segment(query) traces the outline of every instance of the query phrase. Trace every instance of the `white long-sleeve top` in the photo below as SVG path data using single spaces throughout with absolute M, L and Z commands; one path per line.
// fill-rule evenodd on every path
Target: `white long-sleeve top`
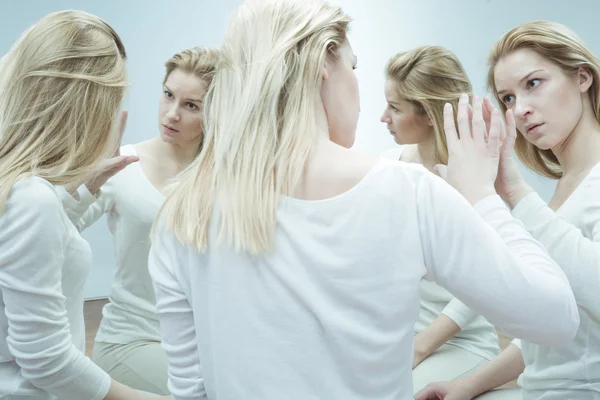
M 207 250 L 204 254 L 178 242 L 171 232 L 160 230 L 153 242 L 149 262 L 169 367 L 168 386 L 175 400 L 222 399 L 275 400 L 283 399 L 412 400 L 413 328 L 419 312 L 419 291 L 422 278 L 437 282 L 475 311 L 514 335 L 544 344 L 562 344 L 572 339 L 579 323 L 576 302 L 564 273 L 510 213 L 498 196 L 491 196 L 478 203 L 475 209 L 454 189 L 421 166 L 381 159 L 355 188 L 326 200 L 308 201 L 283 197 L 278 205 L 273 251 L 255 258 L 217 243 L 218 205 L 212 219 Z
M 78 201 L 64 189 L 60 189 L 62 203 L 69 217 L 80 232 L 95 223 L 102 215 L 106 214 L 116 254 L 117 270 L 111 289 L 108 302 L 103 309 L 103 315 L 96 338 L 97 342 L 117 344 L 127 344 L 139 340 L 161 341 L 160 327 L 155 311 L 154 292 L 148 270 L 148 255 L 150 248 L 150 231 L 157 214 L 164 201 L 164 195 L 155 188 L 145 175 L 139 163 L 133 163 L 107 181 L 102 187 L 100 192 L 95 198 L 83 184 L 78 190 Z M 125 145 L 120 150 L 120 155 L 137 155 L 134 145 Z
M 490 360 L 499 354 L 498 336 L 494 326 L 482 316 L 476 313 L 442 287 L 435 283 L 427 280 L 422 280 L 420 290 L 420 309 L 419 316 L 416 322 L 414 331 L 415 335 L 423 331 L 428 327 L 442 314 L 446 315 L 460 327 L 460 331 L 446 343 L 458 347 Z M 406 146 L 398 146 L 382 153 L 383 157 L 399 161 Z
M 104 398 L 108 392 L 111 381 L 108 375 L 85 356 L 85 332 L 83 310 L 83 296 L 84 284 L 91 267 L 91 253 L 88 243 L 82 239 L 69 220 L 62 207 L 55 187 L 41 178 L 34 177 L 19 181 L 13 186 L 5 209 L 0 215 L 0 398 L 11 399 L 15 397 L 42 400 L 99 400 Z
M 524 389 L 524 399 L 563 400 L 584 400 L 600 398 L 600 164 L 597 164 L 561 207 L 555 212 L 535 193 L 531 193 L 518 203 L 513 210 L 513 215 L 523 222 L 528 231 L 546 247 L 553 258 L 563 270 L 569 280 L 577 302 L 581 321 L 580 326 L 573 341 L 565 345 L 548 347 L 539 345 L 525 341 L 515 340 L 514 343 L 521 348 L 526 367 L 518 382 Z

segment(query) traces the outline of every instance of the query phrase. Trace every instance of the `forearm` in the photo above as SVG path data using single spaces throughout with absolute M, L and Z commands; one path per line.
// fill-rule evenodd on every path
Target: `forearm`
M 140 392 L 118 382 L 113 379 L 111 382 L 111 385 L 109 391 L 103 400 L 149 400 L 150 398 L 155 399 L 170 399 L 172 396 L 151 396 L 143 394 Z
M 509 343 L 509 346 L 495 358 L 487 363 L 472 375 L 464 379 L 464 383 L 469 387 L 473 395 L 476 396 L 503 385 L 518 378 L 523 371 L 525 367 L 521 351 L 517 346 Z
M 526 196 L 534 191 L 533 188 L 523 181 L 523 182 L 514 188 L 507 194 L 502 196 L 503 201 L 508 205 L 511 210 L 515 208 L 518 203 Z
M 461 331 L 460 327 L 449 317 L 447 315 L 441 314 L 424 330 L 415 337 L 415 351 L 425 358 L 434 352 L 459 332 Z

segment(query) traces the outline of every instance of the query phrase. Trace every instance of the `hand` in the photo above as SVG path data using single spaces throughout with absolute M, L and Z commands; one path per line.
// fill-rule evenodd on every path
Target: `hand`
M 445 382 L 429 383 L 426 387 L 415 394 L 415 400 L 472 400 L 475 395 L 473 393 L 466 380 L 455 380 Z
M 482 102 L 478 97 L 474 97 L 473 114 L 472 121 L 469 120 L 469 111 L 468 96 L 463 94 L 459 102 L 457 119 L 460 138 L 456 130 L 452 107 L 449 103 L 445 105 L 444 112 L 444 128 L 447 140 L 449 157 L 448 166 L 436 165 L 435 169 L 441 177 L 453 186 L 473 205 L 483 198 L 495 193 L 494 183 L 497 178 L 500 155 L 500 138 L 504 136 L 505 128 L 497 109 L 492 112 L 489 132 L 486 132 Z
M 512 111 L 508 110 L 506 113 L 506 119 L 507 123 L 506 136 L 502 144 L 500 151 L 500 158 L 498 175 L 495 184 L 495 188 L 497 192 L 506 203 L 512 208 L 527 194 L 533 190 L 525 182 L 520 172 L 515 159 L 513 150 L 517 135 L 516 130 L 516 125 Z
M 100 189 L 109 179 L 129 165 L 140 160 L 135 156 L 124 156 L 116 155 L 118 156 L 103 160 L 99 163 L 92 174 L 85 180 L 85 184 L 89 191 L 94 195 L 96 195 Z
M 120 156 L 120 145 L 125 131 L 128 115 L 128 111 L 122 111 L 119 123 L 119 140 L 112 158 L 101 160 L 92 173 L 87 176 L 84 181 L 89 191 L 95 195 L 106 182 L 117 173 L 122 170 L 130 164 L 139 161 L 139 158 L 135 156 Z

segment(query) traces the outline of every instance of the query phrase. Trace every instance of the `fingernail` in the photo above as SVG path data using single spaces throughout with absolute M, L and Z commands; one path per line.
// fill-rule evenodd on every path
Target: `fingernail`
M 468 95 L 466 93 L 462 93 L 464 94 L 461 94 L 460 101 L 463 102 L 467 101 L 468 99 Z
M 480 97 L 476 95 L 474 96 L 473 97 L 473 101 L 474 103 L 478 103 L 480 101 Z
M 451 104 L 449 103 L 445 103 L 444 107 L 444 111 L 450 111 L 451 109 Z

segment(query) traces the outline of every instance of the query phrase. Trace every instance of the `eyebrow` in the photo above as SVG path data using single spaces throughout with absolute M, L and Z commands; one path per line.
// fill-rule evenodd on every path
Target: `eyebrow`
M 529 73 L 525 76 L 519 80 L 519 83 L 523 82 L 523 81 L 528 79 L 531 75 L 535 74 L 535 73 L 543 71 L 543 69 L 537 69 L 539 70 L 535 70 Z M 498 91 L 498 96 L 499 96 L 506 92 L 508 90 L 503 89 L 503 90 Z
M 202 100 L 198 99 L 190 98 L 186 98 L 183 100 L 193 102 L 202 103 Z M 170 92 L 174 92 L 165 84 L 164 87 Z

